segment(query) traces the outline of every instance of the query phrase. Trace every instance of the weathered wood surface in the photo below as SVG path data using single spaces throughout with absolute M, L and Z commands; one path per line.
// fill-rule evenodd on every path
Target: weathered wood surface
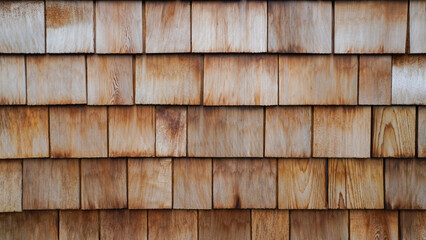
M 1 160 L 0 163 L 0 212 L 17 212 L 22 211 L 22 160 Z
M 100 212 L 100 239 L 111 240 L 125 240 L 130 239 L 147 240 L 147 211 L 143 210 L 104 210 Z
M 418 107 L 417 124 L 418 128 L 417 137 L 418 137 L 417 142 L 418 146 L 417 147 L 417 154 L 419 158 L 426 158 L 426 107 Z
M 389 105 L 391 102 L 391 91 L 392 75 L 392 56 L 359 56 L 359 105 Z
M 381 239 L 398 240 L 398 211 L 368 210 L 360 210 L 358 211 L 350 211 L 350 235 L 351 239 L 357 240 L 372 239 Z
M 25 64 L 25 58 L 22 56 L 10 56 L 2 55 L 0 58 L 0 105 L 26 104 L 26 87 Z
M 253 240 L 266 239 L 272 239 L 289 240 L 289 211 L 279 210 L 252 210 L 252 214 L 251 217 L 252 221 L 251 234 Z
M 99 213 L 96 211 L 59 211 L 59 238 L 66 240 L 80 239 L 93 240 L 99 240 Z
M 187 107 L 156 107 L 155 111 L 156 113 L 156 128 L 155 126 L 156 134 L 155 142 L 156 146 L 156 156 L 159 157 L 167 156 L 180 157 L 186 156 L 187 130 Z
M 423 211 L 401 211 L 400 214 L 399 222 L 400 228 L 400 239 L 405 240 L 419 239 L 420 240 L 425 238 L 426 230 L 426 211 L 422 210 Z
M 409 31 L 410 39 L 409 38 L 410 44 L 410 53 L 426 53 L 426 29 L 425 25 L 426 19 L 426 2 L 418 0 L 410 0 L 409 7 L 410 5 L 409 12 L 410 16 L 409 17 L 409 27 L 410 27 Z
M 149 212 L 148 218 L 149 240 L 175 239 L 184 239 L 193 240 L 197 239 L 197 210 L 154 210 Z
M 250 228 L 251 224 L 250 219 L 250 210 L 216 210 L 212 211 L 199 211 L 198 226 L 198 232 L 200 240 L 219 240 L 246 239 L 250 239 Z

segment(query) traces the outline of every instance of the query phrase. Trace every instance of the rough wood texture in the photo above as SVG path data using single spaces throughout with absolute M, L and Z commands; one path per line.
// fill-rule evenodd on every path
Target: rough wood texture
M 312 53 L 332 53 L 332 2 L 296 1 L 270 1 L 268 7 L 268 52 Z
M 51 158 L 71 158 L 94 157 L 107 157 L 107 111 L 105 107 L 66 106 L 68 107 L 50 107 L 50 140 Z
M 355 240 L 374 239 L 379 239 L 398 240 L 398 211 L 390 211 L 374 210 L 366 211 L 361 210 L 359 211 L 350 211 L 350 235 L 351 239 Z
M 156 104 L 179 105 L 199 105 L 201 102 L 201 94 L 202 60 L 201 55 L 143 55 L 136 57 L 135 68 L 135 84 L 136 104 Z
M 400 214 L 400 239 L 403 240 L 409 240 L 416 239 L 421 240 L 425 238 L 426 236 L 426 211 L 422 210 L 424 211 L 401 211 Z
M 280 159 L 278 162 L 278 209 L 327 209 L 326 188 L 326 159 Z
M 149 1 L 145 3 L 146 19 L 146 53 L 169 53 L 190 52 L 191 48 L 191 4 L 189 1 L 163 2 L 157 2 Z
M 81 159 L 81 209 L 118 209 L 127 207 L 127 164 L 126 159 Z
M 213 159 L 213 208 L 276 208 L 277 174 L 276 159 Z
M 85 239 L 88 240 L 99 240 L 99 213 L 96 211 L 59 211 L 59 236 L 61 240 Z
M 316 239 L 320 240 L 335 239 L 349 239 L 348 218 L 348 211 L 343 211 L 330 210 L 326 211 L 295 211 L 291 212 L 290 219 L 290 225 L 291 239 L 293 240 Z
M 128 195 L 129 209 L 166 209 L 172 207 L 172 160 L 167 158 L 153 159 L 146 159 L 129 159 L 128 166 L 128 187 L 129 191 Z
M 118 240 L 136 239 L 141 240 L 147 240 L 147 211 L 143 210 L 110 210 L 108 211 L 100 211 L 100 239 L 111 240 L 111 239 Z
M 417 124 L 418 128 L 417 137 L 418 137 L 417 142 L 418 146 L 417 147 L 417 154 L 419 158 L 426 158 L 426 107 L 418 107 L 418 120 Z
M 85 58 L 81 55 L 39 55 L 37 56 L 27 56 L 26 64 L 27 70 L 27 87 L 28 105 L 44 105 L 67 104 L 86 104 L 86 75 Z
M 4 1 L 0 3 L 0 53 L 45 53 L 45 23 L 44 18 L 45 14 L 44 9 L 44 1 Z
M 357 105 L 357 66 L 358 62 L 356 56 L 343 56 L 313 55 L 309 56 L 295 55 L 279 55 L 279 105 Z
M 193 239 L 193 240 L 197 239 L 197 210 L 155 210 L 149 212 L 148 220 L 149 236 L 149 240 L 176 239 Z
M 109 146 L 109 157 L 123 157 L 154 156 L 155 152 L 155 124 L 154 107 L 150 106 L 132 106 L 126 107 L 123 106 L 119 107 L 109 107 L 108 112 Z
M 410 14 L 409 24 L 410 28 L 410 53 L 426 53 L 426 29 L 425 25 L 426 19 L 426 1 L 410 0 L 409 6 L 410 6 L 409 12 Z
M 47 53 L 94 53 L 94 3 L 91 1 L 52 1 L 48 0 L 45 5 L 46 9 L 46 37 Z
M 242 107 L 238 108 L 210 107 L 211 108 L 197 107 L 188 107 L 188 156 L 193 157 L 263 157 L 263 128 L 264 112 L 262 108 L 246 108 Z
M 174 159 L 173 166 L 173 209 L 212 209 L 212 159 L 199 159 L 189 158 L 187 159 Z
M 142 26 L 143 22 L 142 17 L 142 1 L 96 1 L 96 14 L 95 12 L 96 19 L 96 53 L 142 53 L 143 49 Z
M 0 107 L 0 159 L 7 158 L 26 158 L 49 157 L 49 142 L 48 111 L 47 107 Z
M 359 158 L 363 158 L 370 157 L 371 111 L 371 107 L 314 107 L 313 156 L 316 157 L 335 157 L 342 158 L 346 157 Z
M 388 105 L 391 103 L 392 61 L 392 56 L 366 56 L 364 55 L 359 57 L 359 105 Z
M 267 52 L 267 2 L 263 1 L 227 1 L 229 2 L 210 1 L 206 2 L 202 1 L 197 1 L 192 3 L 192 52 Z
M 426 105 L 426 56 L 424 55 L 415 56 L 415 55 L 405 56 L 393 56 L 392 75 L 392 104 L 409 104 Z
M 382 159 L 381 159 L 328 159 L 328 208 L 333 209 L 384 209 L 384 204 L 383 161 Z
M 156 113 L 156 140 L 155 138 L 156 146 L 156 157 L 166 156 L 181 157 L 186 155 L 187 129 L 186 125 L 187 121 L 187 107 L 156 107 L 155 111 Z
M 389 2 L 373 1 L 336 1 L 334 10 L 335 16 L 334 20 L 335 26 L 335 32 L 334 49 L 336 53 L 404 53 L 406 44 L 407 19 L 408 5 L 406 1 L 393 1 Z
M 204 59 L 204 66 L 203 105 L 276 105 L 278 102 L 277 76 L 278 60 L 276 56 L 270 55 L 206 55 Z
M 426 183 L 426 159 L 387 159 L 385 165 L 385 196 L 386 208 L 395 209 L 426 209 L 426 188 L 424 187 Z
M 311 107 L 275 107 L 271 108 L 266 108 L 265 133 L 265 157 L 295 157 L 299 158 L 311 156 L 311 142 L 312 120 Z
M 26 159 L 23 163 L 23 209 L 76 209 L 80 208 L 80 169 L 79 160 L 65 159 L 66 160 L 38 159 Z
M 22 160 L 1 160 L 0 163 L 0 212 L 17 212 L 22 211 Z
M 87 57 L 87 93 L 88 97 L 87 101 L 89 105 L 130 105 L 134 103 L 133 88 L 133 74 L 132 63 L 133 61 L 132 56 L 111 56 L 93 55 Z
M 216 210 L 214 211 L 199 211 L 199 216 L 198 231 L 200 240 L 221 240 L 244 239 L 250 239 L 250 210 Z
M 272 239 L 289 240 L 289 211 L 273 210 L 252 210 L 252 222 L 251 233 L 252 237 L 251 239 L 255 240 L 268 239 Z
M 0 58 L 0 105 L 26 104 L 26 87 L 25 64 L 25 58 L 22 56 L 10 56 L 2 55 Z
M 416 109 L 415 107 L 373 107 L 373 125 L 374 123 L 373 132 L 372 153 L 374 157 L 414 157 L 415 155 Z

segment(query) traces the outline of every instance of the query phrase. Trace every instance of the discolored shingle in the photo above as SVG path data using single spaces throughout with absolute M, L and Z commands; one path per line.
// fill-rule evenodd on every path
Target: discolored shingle
M 22 160 L 1 160 L 0 163 L 0 212 L 17 212 L 22 211 Z
M 250 225 L 251 227 L 250 218 L 250 210 L 216 210 L 212 211 L 199 211 L 198 227 L 199 239 L 202 240 L 211 240 L 234 239 L 250 239 Z
M 197 239 L 197 211 L 193 210 L 154 210 L 150 211 L 148 217 L 149 239 L 157 240 L 166 239 L 184 239 L 193 240 Z
M 290 227 L 291 239 L 297 240 L 310 239 L 348 239 L 349 235 L 348 222 L 348 211 L 339 211 L 335 210 L 321 211 L 310 211 L 305 210 L 301 211 L 295 211 L 291 212 L 290 217 Z
M 100 236 L 99 235 L 99 213 L 96 211 L 59 211 L 59 233 L 60 239 L 69 240 L 75 239 L 98 240 Z
M 155 111 L 156 113 L 156 128 L 155 126 L 156 134 L 155 142 L 156 144 L 156 157 L 165 157 L 169 156 L 178 157 L 186 156 L 187 142 L 187 108 L 183 107 L 156 107 Z
M 102 210 L 99 217 L 100 221 L 100 231 L 101 239 L 109 240 L 114 239 L 130 239 L 147 240 L 147 211 L 143 210 Z
M 0 105 L 26 104 L 26 80 L 25 57 L 21 56 L 10 56 L 2 55 L 0 58 Z

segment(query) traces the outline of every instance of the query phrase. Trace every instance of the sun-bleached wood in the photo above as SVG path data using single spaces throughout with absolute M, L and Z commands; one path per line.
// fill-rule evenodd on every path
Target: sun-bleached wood
M 95 13 L 96 21 L 96 53 L 142 53 L 143 49 L 142 24 L 143 24 L 142 11 L 142 1 L 97 1 Z
M 310 53 L 332 53 L 332 2 L 299 1 L 270 1 L 268 4 L 268 52 Z
M 417 133 L 417 145 L 418 143 L 417 150 L 417 156 L 420 158 L 426 158 L 426 107 L 418 107 L 418 111 L 417 120 L 418 120 L 417 125 L 418 126 Z
M 278 60 L 276 56 L 270 55 L 206 55 L 204 58 L 204 66 L 203 105 L 276 105 L 278 102 L 277 76 Z
M 366 56 L 364 55 L 359 57 L 359 105 L 388 105 L 391 103 L 392 61 L 392 56 Z
M 126 159 L 81 159 L 81 209 L 114 209 L 127 208 L 127 163 Z
M 94 5 L 93 1 L 55 1 L 49 0 L 45 2 L 46 12 L 46 37 L 47 53 L 94 53 Z
M 172 160 L 168 158 L 147 158 L 143 159 L 128 159 L 128 187 L 129 191 L 128 196 L 129 209 L 166 209 L 172 207 Z
M 381 239 L 398 240 L 398 211 L 370 210 L 360 210 L 358 211 L 350 211 L 350 235 L 351 239 L 355 240 L 372 239 Z
M 36 240 L 41 239 L 58 240 L 58 215 L 57 211 L 24 211 L 26 212 L 14 213 L 0 213 L 0 236 L 4 239 L 10 240 L 17 239 Z
M 401 211 L 400 214 L 400 221 L 399 219 L 400 227 L 400 239 L 405 240 L 419 239 L 423 239 L 425 238 L 426 228 L 426 211 L 422 210 L 423 211 Z
M 154 156 L 155 152 L 155 118 L 154 107 L 150 106 L 121 106 L 119 107 L 109 107 L 108 112 L 109 156 L 112 157 L 123 157 Z
M 149 212 L 148 218 L 149 238 L 151 240 L 174 239 L 182 239 L 193 240 L 197 239 L 197 210 L 154 210 Z
M 327 209 L 326 188 L 326 159 L 278 159 L 278 209 Z
M 107 111 L 106 107 L 69 106 L 64 107 L 50 107 L 50 140 L 51 158 L 71 158 L 94 157 L 107 157 Z
M 263 131 L 264 111 L 262 108 L 254 107 L 249 108 L 243 107 L 236 108 L 216 107 L 188 107 L 188 156 L 193 157 L 263 157 Z
M 1 160 L 0 163 L 0 212 L 17 212 L 22 211 L 22 160 Z
M 379 1 L 336 1 L 334 9 L 334 53 L 404 53 L 406 45 L 407 17 L 408 9 L 408 5 L 407 1 L 390 1 L 385 2 Z
M 277 174 L 277 167 L 275 159 L 213 159 L 213 207 L 221 209 L 226 208 L 276 208 Z
M 4 1 L 0 3 L 0 53 L 45 53 L 45 21 L 44 1 Z
M 426 105 L 426 55 L 408 55 L 406 56 L 393 56 L 392 75 L 392 104 L 407 104 Z
M 10 56 L 4 55 L 0 57 L 0 105 L 26 104 L 26 87 L 25 64 L 25 58 L 22 56 Z
M 252 221 L 251 228 L 251 235 L 253 240 L 269 239 L 273 239 L 288 240 L 289 238 L 289 212 L 282 210 L 252 210 L 252 214 L 251 217 Z
M 78 239 L 95 240 L 99 240 L 99 213 L 96 211 L 81 211 L 77 210 L 75 211 L 59 211 L 59 233 L 60 239 L 69 240 Z
M 266 108 L 265 133 L 265 157 L 296 157 L 298 158 L 311 156 L 311 151 L 312 109 L 311 107 L 273 107 L 269 108 Z
M 213 211 L 199 211 L 198 226 L 198 232 L 200 240 L 211 240 L 234 239 L 250 239 L 250 210 L 215 210 Z
M 44 105 L 67 104 L 84 104 L 87 102 L 86 97 L 86 76 L 85 57 L 82 55 L 40 55 L 36 56 L 26 56 L 27 82 L 27 89 L 28 105 Z
M 53 159 L 27 159 L 23 161 L 23 209 L 27 210 L 44 209 L 76 209 L 80 208 L 80 167 L 78 159 L 63 159 L 59 160 Z
M 88 100 L 87 98 L 88 105 L 130 105 L 134 103 L 133 88 L 133 74 L 132 63 L 133 61 L 132 56 L 120 56 L 92 55 L 87 57 L 87 92 Z
M 192 3 L 192 52 L 267 52 L 267 2 L 261 1 L 229 1 L 225 2 L 215 1 L 196 1 Z
M 171 53 L 190 52 L 191 48 L 191 2 L 187 1 L 149 1 L 145 3 L 146 19 L 146 53 Z
M 329 210 L 327 211 L 309 211 L 304 210 L 300 211 L 292 211 L 290 215 L 290 231 L 292 240 L 317 239 L 349 239 L 348 218 L 348 211 Z
M 374 157 L 415 157 L 416 108 L 414 107 L 398 107 L 394 106 L 392 107 L 373 107 L 373 132 L 372 153 Z
M 0 107 L 0 159 L 9 158 L 36 158 L 49 157 L 49 144 L 48 107 Z
M 357 68 L 358 62 L 356 56 L 308 55 L 279 55 L 279 105 L 357 105 Z
M 156 137 L 155 141 L 156 145 L 156 157 L 162 157 L 166 156 L 181 157 L 186 156 L 187 129 L 186 125 L 187 115 L 187 107 L 156 107 L 155 111 L 156 113 Z
M 101 239 L 109 240 L 122 239 L 130 239 L 147 240 L 147 211 L 143 210 L 104 210 L 100 212 L 100 233 Z
M 410 40 L 410 53 L 426 53 L 426 30 L 425 26 L 426 18 L 426 2 L 418 0 L 410 0 L 409 7 L 410 5 L 409 14 L 410 12 L 409 20 L 409 24 L 410 28 L 409 33 L 410 37 L 409 42 Z

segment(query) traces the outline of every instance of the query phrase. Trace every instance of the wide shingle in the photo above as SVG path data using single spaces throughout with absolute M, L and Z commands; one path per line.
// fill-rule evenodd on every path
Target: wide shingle
M 290 227 L 291 239 L 348 239 L 349 235 L 348 222 L 348 211 L 337 211 L 333 210 L 323 211 L 297 211 L 291 212 L 290 219 Z
M 401 211 L 400 214 L 400 239 L 404 240 L 417 239 L 421 239 L 425 237 L 426 229 L 426 211 L 422 210 L 423 211 Z
M 100 212 L 100 231 L 101 239 L 109 240 L 120 239 L 130 239 L 147 240 L 147 211 L 143 210 L 104 210 Z
M 250 210 L 216 210 L 212 211 L 199 211 L 199 216 L 198 231 L 200 240 L 211 240 L 234 239 L 250 239 L 250 228 L 251 224 L 250 219 Z
M 4 239 L 26 239 L 30 240 L 47 239 L 51 239 L 53 240 L 58 239 L 58 215 L 57 211 L 24 211 L 26 212 L 14 213 L 0 213 L 0 235 Z
M 95 211 L 59 211 L 59 229 L 60 239 L 70 240 L 74 239 L 99 240 L 99 213 Z
M 149 212 L 148 221 L 149 240 L 176 239 L 182 239 L 193 240 L 197 239 L 197 211 L 193 210 L 155 210 Z
M 368 210 L 360 210 L 358 211 L 350 211 L 350 237 L 355 240 L 362 239 L 381 239 L 398 240 L 398 211 Z
M 0 105 L 26 104 L 26 81 L 25 58 L 22 56 L 8 56 L 4 55 L 0 57 Z
M 391 102 L 391 95 L 392 73 L 392 56 L 360 56 L 359 59 L 359 97 L 358 95 L 360 105 L 389 105 Z
M 289 240 L 289 211 L 279 210 L 252 210 L 252 214 L 251 219 L 252 219 L 251 230 L 251 235 L 253 240 L 270 239 L 274 239 Z

